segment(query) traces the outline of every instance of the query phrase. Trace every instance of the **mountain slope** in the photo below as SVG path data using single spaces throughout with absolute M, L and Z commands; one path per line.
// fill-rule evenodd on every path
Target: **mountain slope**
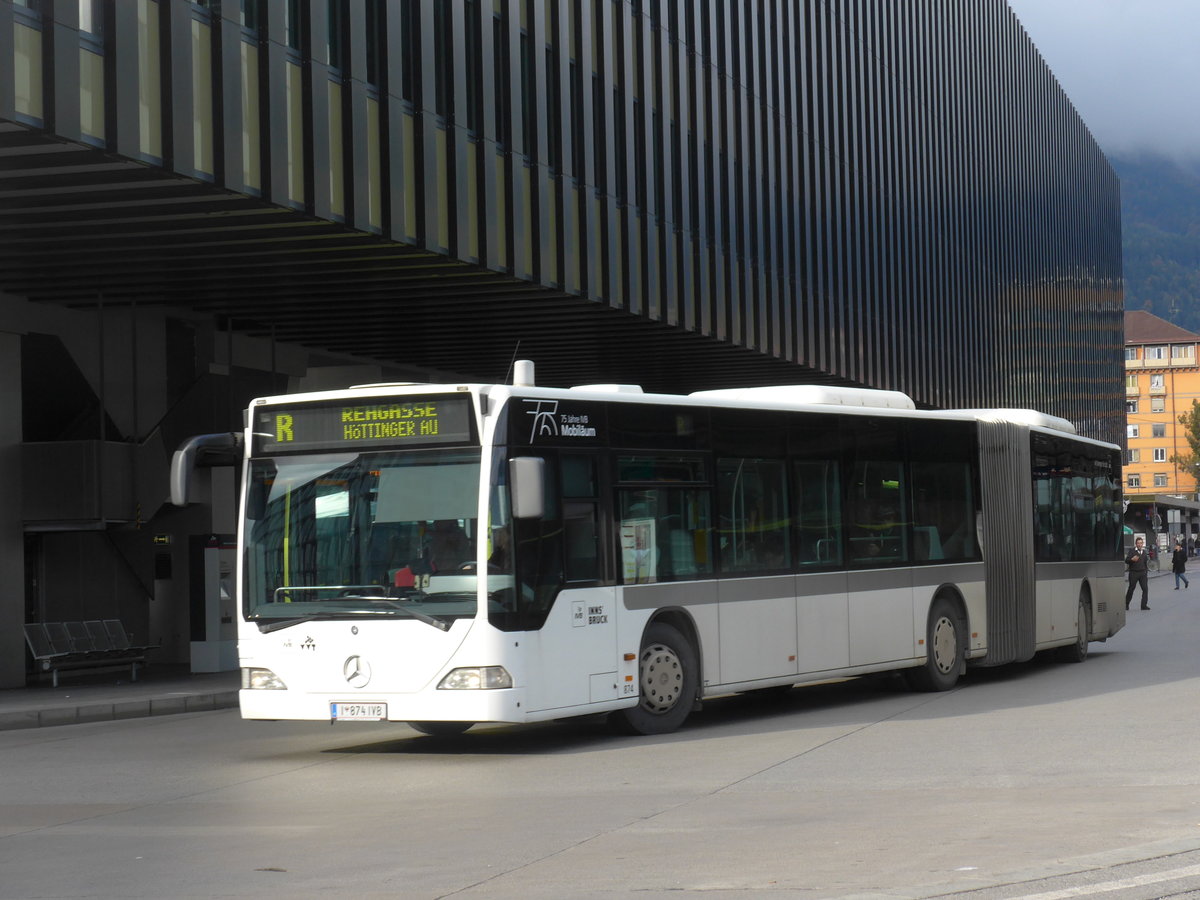
M 1182 164 L 1162 157 L 1141 156 L 1133 158 L 1109 157 L 1121 181 L 1123 225 L 1123 242 L 1126 309 L 1144 309 L 1190 331 L 1200 331 L 1200 163 Z

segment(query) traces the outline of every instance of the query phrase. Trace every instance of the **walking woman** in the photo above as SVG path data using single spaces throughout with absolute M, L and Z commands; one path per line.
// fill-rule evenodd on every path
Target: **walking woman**
M 1186 590 L 1189 586 L 1189 582 L 1185 573 L 1187 557 L 1187 552 L 1183 546 L 1181 541 L 1177 540 L 1172 556 L 1172 568 L 1175 578 L 1175 589 L 1178 590 L 1181 579 Z

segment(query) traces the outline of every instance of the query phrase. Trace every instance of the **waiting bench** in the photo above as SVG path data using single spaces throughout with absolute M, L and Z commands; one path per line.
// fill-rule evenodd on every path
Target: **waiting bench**
M 119 619 L 77 622 L 29 623 L 24 626 L 25 640 L 41 672 L 51 672 L 53 685 L 57 689 L 59 670 L 96 669 L 131 666 L 131 680 L 136 681 L 138 665 L 145 664 L 146 653 L 155 647 L 133 645 Z

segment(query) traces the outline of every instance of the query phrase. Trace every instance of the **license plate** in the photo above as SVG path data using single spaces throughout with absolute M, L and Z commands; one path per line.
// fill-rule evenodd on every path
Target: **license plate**
M 337 720 L 364 721 L 376 721 L 387 720 L 387 710 L 386 703 L 371 703 L 331 702 L 330 719 Z

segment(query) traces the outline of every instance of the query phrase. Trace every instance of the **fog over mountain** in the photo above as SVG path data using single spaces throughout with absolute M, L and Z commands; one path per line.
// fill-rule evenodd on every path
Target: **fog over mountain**
M 1182 162 L 1172 157 L 1150 154 L 1120 156 L 1109 153 L 1109 158 L 1121 181 L 1125 295 L 1126 309 L 1144 309 L 1193 332 L 1200 333 L 1200 162 Z
M 1007 0 L 1011 8 L 1121 178 L 1125 299 L 1126 309 L 1143 309 L 1200 334 L 1200 49 L 1200 0 Z

